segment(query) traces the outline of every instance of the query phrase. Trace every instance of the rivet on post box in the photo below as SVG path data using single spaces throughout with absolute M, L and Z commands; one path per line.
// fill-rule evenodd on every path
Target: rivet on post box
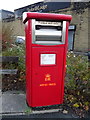
M 61 104 L 63 103 L 64 93 L 64 82 L 66 61 L 66 57 L 68 42 L 68 27 L 72 17 L 71 15 L 58 14 L 48 13 L 41 13 L 29 12 L 25 12 L 23 15 L 23 21 L 25 25 L 26 43 L 26 100 L 29 106 L 34 107 L 47 106 Z

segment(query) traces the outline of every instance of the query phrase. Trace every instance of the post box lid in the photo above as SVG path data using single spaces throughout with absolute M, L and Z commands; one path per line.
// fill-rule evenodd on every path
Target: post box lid
M 23 23 L 26 23 L 29 19 L 33 19 L 44 20 L 50 20 L 63 21 L 69 21 L 70 22 L 72 18 L 72 16 L 70 15 L 61 14 L 49 13 L 44 13 L 30 12 L 24 12 L 23 15 Z

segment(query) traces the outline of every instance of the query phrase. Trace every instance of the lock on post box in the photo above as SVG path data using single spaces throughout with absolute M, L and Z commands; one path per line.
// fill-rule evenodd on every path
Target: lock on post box
M 64 80 L 65 72 L 66 58 L 68 39 L 68 27 L 70 22 L 72 18 L 72 16 L 70 15 L 52 14 L 48 13 L 41 13 L 25 12 L 23 15 L 23 22 L 25 23 L 26 43 L 26 98 L 28 105 L 32 107 L 47 106 L 51 105 L 62 104 L 63 103 L 64 89 Z

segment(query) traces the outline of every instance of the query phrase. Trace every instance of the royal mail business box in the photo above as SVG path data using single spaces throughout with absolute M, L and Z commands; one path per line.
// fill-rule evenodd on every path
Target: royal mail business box
M 67 49 L 68 39 L 68 27 L 70 22 L 72 18 L 70 15 L 53 14 L 45 13 L 39 13 L 27 12 L 23 14 L 23 20 L 25 24 L 26 42 L 26 98 L 28 105 L 32 107 L 47 106 L 51 105 L 62 104 L 63 103 L 64 91 L 64 78 L 65 74 L 66 58 Z

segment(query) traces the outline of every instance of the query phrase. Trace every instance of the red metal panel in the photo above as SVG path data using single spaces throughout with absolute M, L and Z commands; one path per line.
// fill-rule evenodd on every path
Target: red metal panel
M 32 52 L 31 51 L 31 46 L 32 36 L 32 32 L 31 28 L 32 24 L 31 26 L 32 22 L 33 21 L 29 20 L 25 27 L 26 39 L 26 97 L 28 104 L 31 105 L 31 100 L 32 92 L 32 88 L 31 81 L 32 83 L 31 76 L 32 73 L 31 72 L 32 67 L 31 66 L 32 62 L 31 57 Z M 31 62 L 28 62 L 29 61 Z M 29 101 L 30 102 L 28 102 L 28 101 Z
M 65 44 L 61 44 L 60 46 L 60 44 L 56 45 L 47 45 L 35 44 L 32 43 L 32 47 L 60 47 L 58 46 L 63 47 L 65 46 Z
M 43 47 L 45 48 L 41 47 L 33 47 L 32 50 L 32 105 L 30 106 L 34 107 L 39 106 L 43 106 L 59 104 L 63 103 L 61 102 L 62 97 L 62 93 L 61 86 L 63 86 L 62 81 L 62 77 L 63 73 L 62 68 L 63 70 L 63 61 L 64 47 L 56 47 L 58 48 L 54 47 L 49 48 Z M 47 54 L 56 54 L 56 64 L 52 66 L 47 65 L 43 66 L 40 65 L 40 54 L 44 54 L 42 53 Z M 47 74 L 50 75 L 50 79 L 49 80 L 45 80 L 45 78 Z
M 25 32 L 26 32 L 26 98 L 29 105 L 30 106 L 34 107 L 41 106 L 53 105 L 57 104 L 61 104 L 63 103 L 64 89 L 64 79 L 66 67 L 66 58 L 68 39 L 68 31 L 69 21 L 71 20 L 71 16 L 66 15 L 62 15 L 39 13 L 27 13 L 27 16 L 25 20 L 23 21 L 25 22 L 27 21 Z M 57 45 L 45 45 L 33 44 L 32 41 L 32 24 L 31 20 L 32 18 L 39 19 L 55 20 L 64 20 L 68 21 L 66 24 L 66 29 L 65 44 Z M 43 54 L 55 54 L 56 56 L 56 60 L 55 65 L 40 65 L 40 55 Z
M 57 14 L 50 13 L 52 14 L 48 13 L 38 13 L 30 12 L 26 12 L 28 13 L 24 13 L 26 14 L 26 18 L 24 19 L 24 23 L 30 19 L 34 19 L 47 20 L 58 20 L 61 21 L 59 20 L 64 21 L 66 20 L 67 21 L 71 21 L 72 17 L 71 15 Z

